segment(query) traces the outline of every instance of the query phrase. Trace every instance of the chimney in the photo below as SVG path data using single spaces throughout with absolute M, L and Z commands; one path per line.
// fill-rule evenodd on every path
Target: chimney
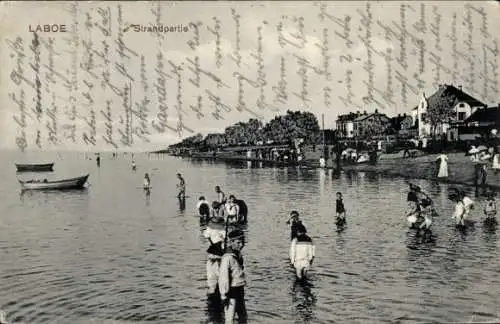
M 462 90 L 462 85 L 459 85 L 458 87 L 461 92 Z
M 378 113 L 378 109 L 375 109 L 375 113 L 377 114 Z
M 367 115 L 367 111 L 365 109 L 363 112 L 364 115 Z

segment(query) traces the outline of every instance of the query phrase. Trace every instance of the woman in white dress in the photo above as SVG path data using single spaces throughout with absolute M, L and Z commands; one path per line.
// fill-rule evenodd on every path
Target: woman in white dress
M 440 160 L 438 175 L 438 178 L 444 178 L 448 177 L 448 158 L 443 152 L 442 154 L 438 156 L 437 160 Z
M 493 169 L 495 174 L 497 174 L 500 170 L 500 156 L 499 152 L 498 147 L 494 147 L 493 153 L 493 157 L 492 168 Z

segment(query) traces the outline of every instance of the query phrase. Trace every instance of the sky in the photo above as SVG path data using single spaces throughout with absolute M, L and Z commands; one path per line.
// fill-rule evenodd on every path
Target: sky
M 320 119 L 324 114 L 325 128 L 334 128 L 337 116 L 352 111 L 382 111 L 390 116 L 408 112 L 417 105 L 423 93 L 430 96 L 441 83 L 460 85 L 466 93 L 491 106 L 499 102 L 499 48 L 500 6 L 496 1 L 455 2 L 451 1 L 413 2 L 382 1 L 373 3 L 344 1 L 318 2 L 118 2 L 103 3 L 39 2 L 2 2 L 0 13 L 2 28 L 0 32 L 0 149 L 19 149 L 24 140 L 27 150 L 81 150 L 100 151 L 113 150 L 144 151 L 164 148 L 187 136 L 217 132 L 239 121 L 258 118 L 265 122 L 289 110 L 311 111 Z M 125 133 L 127 109 L 130 99 L 132 103 L 132 130 L 144 136 L 133 136 L 122 142 L 120 130 Z M 141 27 L 169 27 L 169 32 L 157 33 L 141 30 Z M 95 145 L 83 139 L 92 137 L 92 110 L 95 118 Z M 25 97 L 24 112 L 19 106 L 22 91 Z M 186 128 L 180 133 L 176 129 L 180 119 Z M 173 129 L 158 127 L 163 119 Z M 201 115 L 194 111 L 201 97 Z M 132 86 L 128 96 L 122 92 L 125 86 Z M 111 117 L 105 119 L 108 100 Z M 45 25 L 52 25 L 52 32 L 43 31 Z M 106 79 L 117 89 L 116 93 L 106 84 Z M 199 64 L 198 83 L 195 65 L 196 60 Z M 71 119 L 72 109 L 78 113 L 76 119 Z M 236 108 L 243 102 L 249 110 Z M 33 46 L 35 31 L 39 46 Z M 37 101 L 40 112 L 39 120 L 36 115 Z M 179 68 L 176 75 L 170 63 Z M 75 141 L 71 140 L 73 126 Z

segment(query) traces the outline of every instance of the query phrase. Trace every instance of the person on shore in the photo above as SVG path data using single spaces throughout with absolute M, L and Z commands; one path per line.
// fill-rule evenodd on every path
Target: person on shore
M 325 168 L 326 166 L 326 161 L 324 157 L 322 155 L 319 160 L 319 164 L 320 168 Z
M 296 277 L 300 280 L 306 277 L 309 270 L 314 260 L 315 256 L 315 247 L 311 238 L 306 234 L 307 230 L 304 225 L 301 224 L 297 226 L 297 236 L 292 240 L 290 248 L 290 262 L 294 267 L 296 271 Z
M 133 172 L 134 171 L 136 171 L 136 165 L 134 160 L 132 160 L 132 164 L 131 164 Z
M 337 191 L 336 196 L 336 225 L 339 227 L 345 225 L 346 221 L 346 212 L 343 200 L 342 193 Z
M 493 168 L 495 176 L 500 170 L 500 153 L 498 149 L 499 148 L 495 146 L 493 150 L 493 154 L 492 167 Z
M 207 264 L 206 262 L 208 295 L 212 295 L 217 294 L 219 275 L 219 271 L 222 255 L 223 257 L 225 234 L 224 218 L 214 217 L 209 220 L 208 225 L 203 234 L 208 241 L 210 245 L 207 251 Z
M 205 198 L 204 196 L 200 196 L 196 208 L 197 209 L 200 220 L 205 221 L 209 219 L 210 215 L 210 206 L 208 202 Z
M 185 181 L 181 174 L 179 173 L 177 173 L 178 182 L 177 187 L 178 193 L 177 198 L 180 200 L 184 200 L 186 196 L 185 195 Z
M 143 183 L 143 188 L 146 190 L 150 189 L 151 183 L 151 181 L 148 173 L 145 173 Z
M 287 225 L 290 224 L 290 228 L 291 232 L 290 239 L 292 240 L 297 237 L 297 230 L 298 226 L 303 226 L 303 224 L 299 217 L 300 217 L 298 212 L 294 210 L 290 213 L 290 217 L 289 219 L 286 223 Z
M 443 152 L 435 159 L 439 161 L 439 169 L 437 177 L 440 178 L 447 178 L 448 176 L 448 157 Z
M 217 195 L 217 199 L 216 200 L 221 204 L 225 204 L 227 201 L 227 199 L 224 192 L 221 190 L 220 186 L 215 186 L 215 191 Z
M 235 197 L 234 195 L 230 195 L 228 200 L 226 204 L 224 205 L 225 209 L 225 214 L 227 218 L 228 223 L 233 224 L 238 223 L 239 221 L 239 207 L 235 202 Z
M 240 230 L 233 230 L 228 235 L 228 245 L 226 250 L 222 257 L 220 267 L 218 285 L 222 303 L 224 307 L 225 323 L 233 323 L 236 314 L 240 323 L 246 323 L 247 319 L 247 313 L 245 303 L 245 298 L 244 289 L 246 282 L 244 267 L 244 262 L 241 251 L 244 246 L 244 233 Z
M 100 156 L 99 154 L 96 158 L 96 163 L 99 168 L 100 165 Z
M 486 217 L 487 218 L 483 221 L 487 224 L 497 224 L 496 217 L 497 212 L 497 208 L 495 199 L 495 195 L 493 192 L 489 192 L 488 195 L 486 202 L 485 201 L 484 213 Z

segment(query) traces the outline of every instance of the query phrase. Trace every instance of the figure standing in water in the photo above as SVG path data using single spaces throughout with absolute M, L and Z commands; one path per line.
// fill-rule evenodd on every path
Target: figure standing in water
M 424 237 L 426 234 L 430 234 L 430 228 L 432 224 L 432 217 L 433 211 L 432 204 L 431 200 L 426 198 L 421 201 L 421 210 L 419 214 L 418 215 L 418 219 L 417 223 L 420 224 L 418 229 L 419 229 L 418 233 L 420 236 L 420 232 L 423 231 Z
M 180 200 L 184 200 L 185 198 L 185 181 L 180 173 L 177 173 L 177 177 L 179 181 L 177 185 L 178 194 L 177 197 Z
M 485 225 L 496 225 L 497 223 L 496 217 L 497 211 L 496 203 L 493 192 L 490 192 L 486 201 L 486 204 L 484 208 L 484 213 L 486 217 L 484 221 Z
M 215 186 L 215 191 L 217 195 L 217 201 L 221 204 L 225 204 L 227 200 L 225 194 L 221 189 L 220 186 Z
M 241 250 L 244 246 L 244 233 L 240 230 L 234 230 L 228 234 L 228 246 L 221 260 L 218 285 L 222 303 L 224 307 L 225 319 L 225 323 L 233 323 L 236 313 L 240 323 L 246 323 L 247 319 L 247 314 L 246 310 L 244 289 L 246 282 L 243 258 L 241 254 Z
M 299 218 L 299 214 L 297 211 L 293 210 L 290 214 L 290 217 L 286 224 L 290 224 L 291 233 L 290 238 L 292 240 L 297 237 L 297 230 L 298 226 L 303 226 L 303 224 L 301 220 Z
M 342 194 L 341 192 L 337 192 L 336 195 L 336 225 L 339 227 L 345 225 L 346 221 L 346 213 L 344 204 Z
M 307 232 L 306 228 L 302 225 L 297 225 L 297 237 L 292 240 L 290 250 L 290 262 L 294 267 L 296 271 L 296 277 L 300 280 L 306 277 L 307 273 L 311 266 L 315 257 L 315 247 L 311 238 L 306 234 Z
M 219 271 L 222 255 L 223 257 L 225 234 L 224 218 L 214 217 L 209 220 L 208 225 L 203 234 L 208 241 L 210 245 L 207 251 L 207 263 L 206 267 L 207 271 L 207 279 L 208 295 L 213 297 L 218 292 L 217 287 L 218 287 Z
M 96 159 L 96 163 L 99 168 L 100 166 L 100 155 L 97 155 Z
M 144 177 L 143 186 L 145 190 L 149 190 L 150 189 L 151 181 L 148 173 L 145 173 Z
M 132 170 L 135 171 L 136 171 L 136 165 L 134 160 L 132 160 Z
M 235 202 L 235 197 L 234 195 L 230 195 L 228 200 L 226 204 L 224 205 L 225 209 L 225 213 L 227 216 L 227 222 L 232 224 L 237 223 L 239 223 L 239 216 L 240 218 L 239 211 L 239 207 Z
M 197 205 L 196 209 L 197 209 L 199 217 L 200 217 L 200 221 L 207 221 L 210 217 L 210 206 L 208 202 L 205 198 L 204 196 L 200 196 Z

